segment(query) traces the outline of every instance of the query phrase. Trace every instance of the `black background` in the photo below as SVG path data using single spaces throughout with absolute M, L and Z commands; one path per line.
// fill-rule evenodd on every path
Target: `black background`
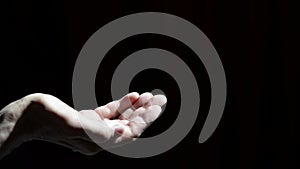
M 31 168 L 66 167 L 79 168 L 132 167 L 132 168 L 170 166 L 194 168 L 297 168 L 296 133 L 296 99 L 296 88 L 297 84 L 296 78 L 299 73 L 295 59 L 300 56 L 297 51 L 298 41 L 296 24 L 300 18 L 296 16 L 297 5 L 289 1 L 269 0 L 234 0 L 230 1 L 218 0 L 178 1 L 99 1 L 19 1 L 14 0 L 1 4 L 3 13 L 1 21 L 1 42 L 0 74 L 1 78 L 0 99 L 0 108 L 30 93 L 40 92 L 52 94 L 72 106 L 72 74 L 76 59 L 82 47 L 86 41 L 94 32 L 107 23 L 122 16 L 138 12 L 152 11 L 170 13 L 186 19 L 199 27 L 209 38 L 218 52 L 223 63 L 227 78 L 228 92 L 227 102 L 223 117 L 216 131 L 208 141 L 201 145 L 197 141 L 209 106 L 210 90 L 205 69 L 188 48 L 176 40 L 156 35 L 142 35 L 129 38 L 119 43 L 107 54 L 106 59 L 107 64 L 102 63 L 98 71 L 96 83 L 96 92 L 99 105 L 112 100 L 109 92 L 110 86 L 110 74 L 122 58 L 135 51 L 148 47 L 158 47 L 174 52 L 193 68 L 194 73 L 197 78 L 201 94 L 201 104 L 199 116 L 196 123 L 191 131 L 183 141 L 167 152 L 154 157 L 142 159 L 134 159 L 117 156 L 104 151 L 92 156 L 86 156 L 55 144 L 38 141 L 34 141 L 26 143 L 14 150 L 11 154 L 0 161 L 0 165 L 21 168 Z M 133 80 L 130 90 L 142 92 L 158 87 L 163 88 L 169 100 L 165 114 L 148 129 L 143 137 L 158 134 L 166 129 L 176 117 L 180 104 L 178 88 L 172 77 L 158 70 L 149 70 L 139 73 Z M 104 83 L 99 78 L 108 79 Z

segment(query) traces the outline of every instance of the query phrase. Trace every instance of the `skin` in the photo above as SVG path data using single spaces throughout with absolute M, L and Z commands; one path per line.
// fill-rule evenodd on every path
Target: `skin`
M 108 144 L 119 146 L 126 142 L 134 141 L 161 113 L 161 108 L 167 101 L 165 96 L 159 95 L 154 96 L 150 93 L 139 94 L 134 92 L 128 94 L 122 98 L 92 110 L 84 110 L 78 111 L 69 106 L 57 98 L 53 96 L 46 94 L 37 93 L 29 95 L 6 106 L 0 112 L 0 159 L 11 152 L 15 148 L 24 142 L 32 140 L 43 140 L 62 145 L 71 149 L 87 155 L 95 154 L 101 150 L 101 145 Z

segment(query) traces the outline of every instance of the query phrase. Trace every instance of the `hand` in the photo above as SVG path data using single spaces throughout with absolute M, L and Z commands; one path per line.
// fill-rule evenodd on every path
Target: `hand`
M 131 142 L 135 138 L 141 135 L 145 128 L 158 117 L 161 111 L 161 107 L 166 103 L 166 98 L 162 95 L 156 95 L 154 96 L 150 93 L 145 93 L 141 95 L 137 93 L 131 93 L 118 100 L 114 101 L 93 110 L 87 110 L 77 111 L 70 107 L 54 96 L 43 94 L 32 94 L 10 104 L 1 110 L 2 118 L 2 122 L 0 118 L 0 158 L 11 151 L 15 147 L 26 141 L 34 139 L 44 140 L 65 146 L 73 150 L 86 154 L 94 154 L 102 149 L 98 146 L 109 141 L 115 144 L 130 140 Z

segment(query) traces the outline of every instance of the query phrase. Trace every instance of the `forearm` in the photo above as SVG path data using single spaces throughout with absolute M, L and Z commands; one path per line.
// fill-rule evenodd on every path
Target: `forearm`
M 29 95 L 8 105 L 1 110 L 0 111 L 0 159 L 2 158 L 9 153 L 15 148 L 25 141 L 29 140 L 29 136 L 28 134 L 30 129 L 28 128 L 28 124 L 24 125 L 20 124 L 25 122 L 21 119 L 27 118 L 24 115 L 25 109 L 27 109 L 30 104 L 37 98 L 36 95 Z
M 17 146 L 20 144 L 20 137 L 15 133 L 13 131 L 16 125 L 17 121 L 18 120 L 8 120 L 11 118 L 9 112 L 5 111 L 2 111 L 0 114 L 1 114 L 0 121 L 0 159 L 2 158 L 10 152 Z

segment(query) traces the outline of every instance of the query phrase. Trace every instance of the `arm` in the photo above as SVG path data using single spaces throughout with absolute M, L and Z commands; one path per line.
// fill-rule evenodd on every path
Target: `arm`
M 37 93 L 29 95 L 6 106 L 0 112 L 0 159 L 24 142 L 35 139 L 47 141 L 62 145 L 76 151 L 86 154 L 94 154 L 101 150 L 100 145 L 108 141 L 111 141 L 116 144 L 125 140 L 139 136 L 150 123 L 158 117 L 161 110 L 161 106 L 166 103 L 166 98 L 161 95 L 154 96 L 148 92 L 141 95 L 135 93 L 131 93 L 118 100 L 109 103 L 94 110 L 87 110 L 77 111 L 67 105 L 57 98 L 50 95 Z M 91 133 L 97 136 L 97 140 L 91 140 L 86 133 Z

